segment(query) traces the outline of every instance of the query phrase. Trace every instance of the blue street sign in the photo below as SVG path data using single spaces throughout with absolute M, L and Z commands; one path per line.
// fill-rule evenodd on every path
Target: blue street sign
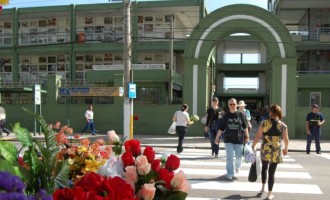
M 128 88 L 128 94 L 129 98 L 135 99 L 136 97 L 136 84 L 132 83 L 129 83 Z

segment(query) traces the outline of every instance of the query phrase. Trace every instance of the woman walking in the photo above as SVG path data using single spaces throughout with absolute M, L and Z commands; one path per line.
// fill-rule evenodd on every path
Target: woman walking
M 226 154 L 226 160 L 227 180 L 233 180 L 234 174 L 234 154 L 236 159 L 235 162 L 235 170 L 237 174 L 240 171 L 242 154 L 243 152 L 243 144 L 245 139 L 246 143 L 249 139 L 249 135 L 247 127 L 247 123 L 246 118 L 241 112 L 237 111 L 237 103 L 236 99 L 232 98 L 228 100 L 228 104 L 230 109 L 228 113 L 224 115 L 220 128 L 216 137 L 215 144 L 219 143 L 220 137 L 224 132 L 224 139 Z M 244 130 L 244 133 L 241 131 Z
M 212 156 L 218 157 L 219 149 L 219 143 L 215 144 L 215 140 L 217 133 L 218 129 L 217 124 L 217 120 L 222 116 L 221 114 L 222 110 L 219 106 L 219 101 L 217 97 L 214 97 L 212 100 L 212 105 L 207 111 L 207 119 L 205 127 L 205 132 L 209 134 L 210 142 L 211 144 Z
M 190 124 L 194 124 L 190 120 L 188 112 L 187 112 L 189 108 L 187 104 L 183 104 L 181 110 L 180 110 L 176 112 L 175 113 L 173 117 L 173 122 L 176 122 L 176 133 L 178 136 L 178 141 L 177 152 L 178 154 L 182 152 L 183 150 L 183 141 L 185 136 L 187 132 L 187 125 Z
M 268 172 L 268 192 L 267 199 L 273 199 L 274 197 L 272 193 L 273 186 L 275 181 L 275 174 L 278 163 L 282 163 L 282 158 L 281 154 L 287 155 L 288 151 L 288 146 L 289 142 L 287 126 L 281 121 L 282 117 L 282 113 L 281 109 L 279 105 L 272 105 L 269 110 L 269 114 L 270 118 L 262 122 L 260 126 L 252 146 L 252 149 L 255 150 L 255 147 L 261 137 L 263 137 L 263 141 L 261 147 L 262 171 L 261 176 L 262 174 L 262 187 L 261 192 L 265 192 L 265 185 L 267 177 L 267 170 Z M 281 136 L 284 141 L 284 148 L 281 152 Z

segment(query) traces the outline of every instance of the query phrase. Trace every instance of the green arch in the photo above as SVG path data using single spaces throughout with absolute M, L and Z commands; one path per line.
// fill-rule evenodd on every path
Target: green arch
M 183 98 L 184 102 L 190 104 L 192 109 L 193 114 L 203 115 L 209 101 L 210 94 L 207 90 L 209 82 L 207 74 L 208 59 L 212 51 L 219 43 L 223 39 L 233 33 L 248 33 L 256 38 L 266 46 L 270 69 L 271 67 L 270 103 L 280 104 L 283 110 L 286 122 L 291 126 L 292 134 L 294 134 L 295 128 L 296 88 L 296 51 L 294 42 L 286 26 L 273 14 L 259 7 L 243 4 L 238 4 L 221 8 L 214 11 L 201 20 L 191 33 L 185 47 L 184 59 L 184 77 Z
M 198 42 L 201 41 L 202 36 L 206 31 L 208 34 L 204 40 L 198 58 L 207 58 L 212 48 L 217 45 L 219 41 L 233 33 L 242 32 L 249 33 L 265 43 L 270 56 L 280 58 L 281 54 L 279 48 L 278 43 L 270 30 L 271 28 L 278 35 L 280 40 L 283 45 L 285 53 L 285 58 L 296 58 L 296 53 L 295 46 L 291 36 L 288 30 L 282 22 L 274 15 L 262 8 L 250 5 L 240 4 L 232 5 L 217 9 L 202 19 L 194 29 L 185 47 L 185 58 L 195 58 L 195 52 Z M 268 27 L 265 26 L 248 18 L 242 18 L 229 20 L 217 26 L 210 31 L 208 31 L 213 24 L 220 20 L 227 18 L 232 16 L 250 16 L 266 23 Z

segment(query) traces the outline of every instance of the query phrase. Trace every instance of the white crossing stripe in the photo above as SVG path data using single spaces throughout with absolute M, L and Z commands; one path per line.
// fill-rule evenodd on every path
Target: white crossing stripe
M 215 176 L 224 175 L 228 172 L 224 169 L 204 169 L 206 168 L 201 169 L 191 168 L 180 168 L 180 170 L 183 170 L 185 174 L 190 175 L 194 175 L 205 176 L 209 175 L 210 176 Z M 288 178 L 303 179 L 312 179 L 312 178 L 308 172 L 292 172 L 278 171 L 277 169 L 276 174 L 276 178 L 283 178 L 290 179 Z M 234 175 L 237 177 L 248 177 L 249 171 L 250 170 L 239 170 L 241 171 L 237 174 Z
M 330 154 L 322 154 L 318 156 L 328 159 L 330 159 Z
M 260 183 L 239 182 L 233 181 L 235 182 L 229 181 L 189 181 L 192 185 L 192 189 L 201 190 L 215 190 L 222 191 L 220 190 L 233 191 L 237 191 L 238 189 L 241 191 L 249 191 L 258 192 L 260 189 Z M 273 192 L 282 193 L 286 193 L 307 194 L 323 194 L 319 187 L 317 185 L 309 184 L 290 184 L 276 183 L 274 186 Z
M 205 167 L 206 166 L 211 167 L 215 167 L 222 166 L 220 167 L 226 166 L 226 162 L 206 161 L 196 161 L 186 160 L 182 160 L 180 161 L 181 165 L 189 165 Z M 302 168 L 304 167 L 299 164 L 290 164 L 282 163 L 278 165 L 277 168 L 284 169 L 304 169 Z M 251 165 L 251 163 L 244 163 L 243 161 L 242 166 L 243 167 L 250 167 Z

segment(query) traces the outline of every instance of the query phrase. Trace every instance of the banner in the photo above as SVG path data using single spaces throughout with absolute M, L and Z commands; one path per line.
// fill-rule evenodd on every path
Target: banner
M 122 87 L 73 87 L 71 88 L 60 88 L 59 91 L 59 95 L 62 96 L 115 96 L 119 97 L 123 96 L 124 92 L 124 88 Z

